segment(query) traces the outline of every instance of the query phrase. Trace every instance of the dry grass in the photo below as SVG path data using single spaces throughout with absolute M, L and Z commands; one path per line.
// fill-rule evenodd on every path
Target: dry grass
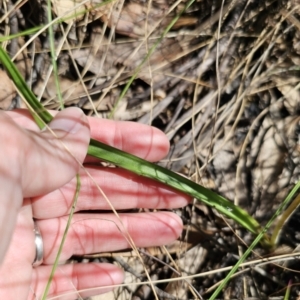
M 153 0 L 148 2 L 136 1 L 116 1 L 91 9 L 99 1 L 85 1 L 85 14 L 54 26 L 59 81 L 65 105 L 78 105 L 88 114 L 120 120 L 131 120 L 156 126 L 165 132 L 172 144 L 169 156 L 160 164 L 185 175 L 225 196 L 252 213 L 262 224 L 266 223 L 295 182 L 299 181 L 299 101 L 300 7 L 297 0 L 241 1 L 224 1 L 206 0 L 195 2 L 180 18 L 140 69 L 125 95 L 120 98 L 123 89 L 168 24 L 185 5 L 184 1 Z M 181 240 L 167 248 L 142 250 L 141 254 L 153 281 L 167 279 L 154 287 L 159 299 L 186 299 L 207 298 L 215 286 L 223 279 L 227 269 L 221 270 L 234 264 L 245 248 L 240 240 L 249 245 L 252 237 L 243 231 L 234 229 L 234 225 L 203 205 L 193 204 L 179 211 L 186 225 Z M 277 251 L 282 250 L 287 256 L 280 257 L 278 253 L 268 254 L 270 261 L 259 261 L 264 254 L 260 249 L 248 260 L 258 260 L 242 269 L 223 292 L 222 299 L 282 299 L 289 281 L 293 283 L 291 295 L 295 298 L 299 295 L 299 264 L 295 255 L 300 240 L 299 211 L 295 212 L 283 232 Z M 4 44 L 33 90 L 48 109 L 57 109 L 59 105 L 51 63 L 47 30 L 36 35 L 15 38 Z M 11 35 L 42 24 L 47 24 L 46 9 L 39 0 L 14 2 L 10 0 L 0 3 L 0 35 Z M 121 265 L 127 272 L 126 287 L 119 288 L 110 299 L 153 299 L 153 292 L 149 285 L 129 284 L 146 281 L 145 273 L 135 254 L 128 252 L 116 254 L 102 254 L 93 259 L 100 261 L 112 261 Z M 6 83 L 2 89 L 6 96 L 0 103 L 2 110 L 24 106 Z M 72 9 L 73 2 L 53 0 L 53 19 Z M 183 279 L 172 282 L 179 275 Z M 98 299 L 109 299 L 107 295 Z

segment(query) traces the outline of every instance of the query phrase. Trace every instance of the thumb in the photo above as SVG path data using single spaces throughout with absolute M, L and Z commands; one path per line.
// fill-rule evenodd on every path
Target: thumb
M 24 197 L 30 197 L 48 193 L 62 186 L 74 178 L 85 158 L 90 138 L 90 130 L 87 118 L 79 108 L 72 107 L 64 110 L 58 113 L 55 117 L 49 124 L 50 130 L 48 129 L 39 133 L 28 131 L 30 144 L 26 143 L 27 151 L 22 151 L 23 155 L 21 163 L 22 165 L 22 184 Z

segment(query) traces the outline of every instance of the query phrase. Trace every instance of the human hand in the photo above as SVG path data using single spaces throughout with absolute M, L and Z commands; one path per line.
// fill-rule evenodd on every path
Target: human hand
M 120 221 L 114 213 L 106 212 L 111 208 L 97 187 L 100 187 L 115 209 L 120 210 L 136 208 L 170 209 L 187 205 L 189 198 L 158 183 L 118 168 L 106 168 L 99 165 L 91 164 L 94 160 L 86 156 L 87 148 L 90 137 L 148 160 L 156 162 L 165 156 L 169 148 L 168 140 L 159 130 L 144 125 L 128 122 L 121 122 L 92 118 L 87 119 L 79 109 L 69 108 L 59 113 L 49 125 L 60 139 L 55 138 L 48 130 L 40 132 L 31 117 L 28 111 L 0 112 L 0 138 L 2 158 L 0 162 L 0 189 L 1 193 L 0 208 L 0 299 L 40 299 L 49 277 L 59 247 L 72 205 L 76 188 L 76 173 L 80 173 L 81 185 L 76 210 L 60 258 L 60 262 L 51 285 L 49 296 L 55 296 L 73 292 L 63 299 L 78 299 L 78 290 L 117 284 L 123 282 L 123 272 L 116 265 L 91 263 L 87 264 L 64 264 L 71 256 L 119 250 L 131 248 L 125 237 L 127 231 L 137 247 L 147 247 L 165 245 L 176 239 L 181 233 L 182 223 L 179 217 L 169 212 L 145 213 L 119 213 Z M 32 264 L 36 253 L 33 230 L 34 226 L 33 217 L 40 230 L 44 245 L 43 264 L 33 268 Z M 57 120 L 67 120 L 74 126 L 71 132 L 67 133 Z M 107 292 L 110 288 L 80 293 L 81 297 Z M 85 168 L 79 166 L 84 160 Z M 85 212 L 95 210 L 92 214 Z M 73 155 L 68 153 L 67 147 Z

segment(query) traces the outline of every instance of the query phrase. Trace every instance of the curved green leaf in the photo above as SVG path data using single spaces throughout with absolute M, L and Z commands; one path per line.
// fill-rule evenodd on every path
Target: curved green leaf
M 232 219 L 251 232 L 255 234 L 260 234 L 261 228 L 257 221 L 244 210 L 223 197 L 184 177 L 167 169 L 144 160 L 135 156 L 112 147 L 97 141 L 91 140 L 88 150 L 88 154 L 95 157 L 113 164 L 117 166 L 128 170 L 142 176 L 156 180 L 191 196 L 214 208 L 219 212 L 227 217 Z M 0 59 L 10 74 L 15 84 L 19 91 L 28 102 L 33 109 L 33 116 L 40 128 L 43 128 L 45 123 L 49 123 L 53 118 L 50 114 L 36 98 L 25 82 L 5 51 L 0 46 Z M 270 246 L 269 238 L 265 234 L 262 243 L 266 246 Z

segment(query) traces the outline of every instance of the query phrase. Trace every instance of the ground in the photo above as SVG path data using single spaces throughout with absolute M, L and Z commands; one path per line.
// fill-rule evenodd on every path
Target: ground
M 238 1 L 205 0 L 189 1 L 154 0 L 150 1 L 90 1 L 52 0 L 52 18 L 65 21 L 54 22 L 54 36 L 60 89 L 65 106 L 80 106 L 87 114 L 120 120 L 130 120 L 153 125 L 164 131 L 171 141 L 171 152 L 161 165 L 180 173 L 230 199 L 253 215 L 264 226 L 299 179 L 300 125 L 299 78 L 300 44 L 300 0 Z M 142 254 L 153 280 L 192 276 L 183 280 L 156 284 L 155 291 L 160 299 L 208 299 L 211 293 L 252 241 L 254 237 L 203 204 L 196 202 L 178 212 L 183 218 L 185 230 L 180 241 L 164 249 L 143 249 L 149 254 Z M 58 109 L 60 105 L 49 49 L 49 32 L 45 29 L 39 32 L 37 26 L 48 24 L 47 5 L 43 0 L 17 2 L 9 0 L 0 2 L 0 37 L 12 35 L 34 28 L 32 32 L 14 38 L 2 43 L 33 90 L 47 108 Z M 283 299 L 288 284 L 292 284 L 290 300 L 300 296 L 298 250 L 300 240 L 299 211 L 293 208 L 293 214 L 284 224 L 276 247 L 272 253 L 259 246 L 247 260 L 248 264 L 235 275 L 219 297 L 223 299 Z M 122 266 L 127 272 L 127 283 L 146 281 L 145 274 L 134 253 L 129 251 L 125 253 L 100 255 L 96 260 L 112 261 Z M 5 110 L 26 106 L 15 91 L 6 73 L 0 70 L 0 107 Z M 155 299 L 149 285 L 129 285 L 116 291 L 110 299 Z M 261 257 L 269 257 L 266 262 Z

